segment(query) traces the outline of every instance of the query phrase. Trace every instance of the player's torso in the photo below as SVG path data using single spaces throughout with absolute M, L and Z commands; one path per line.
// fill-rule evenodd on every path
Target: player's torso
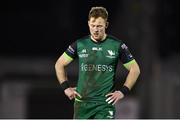
M 99 96 L 104 96 L 104 94 L 106 94 L 112 89 L 114 76 L 115 76 L 116 66 L 118 61 L 119 55 L 119 49 L 120 43 L 110 38 L 106 38 L 105 42 L 97 43 L 93 42 L 90 38 L 90 37 L 83 40 L 79 40 L 77 43 L 77 53 L 79 60 L 79 73 L 78 90 L 83 97 L 85 98 L 89 98 Z

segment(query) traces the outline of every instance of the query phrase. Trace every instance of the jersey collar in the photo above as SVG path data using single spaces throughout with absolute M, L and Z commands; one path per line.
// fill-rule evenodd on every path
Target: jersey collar
M 101 43 L 105 42 L 108 36 L 107 33 L 104 38 L 102 39 L 104 40 L 98 41 L 95 42 L 95 41 L 92 37 L 90 34 L 90 39 L 93 43 L 97 44 L 101 44 Z

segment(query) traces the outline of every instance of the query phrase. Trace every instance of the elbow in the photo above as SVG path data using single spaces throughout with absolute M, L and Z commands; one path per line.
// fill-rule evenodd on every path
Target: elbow
M 58 63 L 56 62 L 54 66 L 56 70 L 58 67 Z
M 57 71 L 59 67 L 58 63 L 56 62 L 54 67 L 55 67 L 56 72 Z
M 139 67 L 138 66 L 137 72 L 138 76 L 139 76 L 141 72 Z
M 139 76 L 141 72 L 139 66 L 137 66 L 135 70 L 135 72 L 137 75 L 138 76 Z
M 65 64 L 64 65 L 62 61 L 58 60 L 55 64 L 55 68 L 56 72 L 57 70 L 65 68 L 66 65 Z
M 60 67 L 61 69 L 62 64 L 61 66 L 60 62 L 57 61 L 55 64 L 55 68 L 56 72 Z
M 140 74 L 141 73 L 140 70 L 139 66 L 135 66 L 131 68 L 131 72 L 133 73 L 138 77 Z
M 141 71 L 138 65 L 136 72 L 137 70 L 137 74 L 139 74 L 140 76 Z

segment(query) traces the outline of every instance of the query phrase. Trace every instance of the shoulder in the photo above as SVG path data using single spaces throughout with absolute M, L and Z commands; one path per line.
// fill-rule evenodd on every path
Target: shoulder
M 88 35 L 83 37 L 82 37 L 76 40 L 78 42 L 82 42 L 90 39 L 90 36 Z
M 75 40 L 75 41 L 71 43 L 71 46 L 77 46 L 78 43 L 83 43 L 81 42 L 85 41 L 89 39 L 89 36 L 85 36 L 80 38 L 79 38 Z
M 108 39 L 112 42 L 117 42 L 115 43 L 123 44 L 123 40 L 120 39 L 116 37 L 111 35 L 107 35 L 107 39 Z

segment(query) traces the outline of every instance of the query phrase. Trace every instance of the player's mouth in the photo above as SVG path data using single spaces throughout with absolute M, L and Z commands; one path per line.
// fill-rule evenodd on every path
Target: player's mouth
M 98 37 L 100 35 L 97 33 L 92 34 L 95 36 L 93 37 Z

